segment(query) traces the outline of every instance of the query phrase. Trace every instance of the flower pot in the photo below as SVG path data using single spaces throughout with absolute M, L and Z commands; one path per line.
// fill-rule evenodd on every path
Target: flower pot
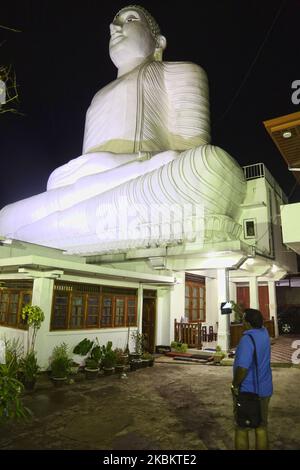
M 115 373 L 122 374 L 124 371 L 125 366 L 122 364 L 118 365 L 118 363 L 115 367 Z
M 104 375 L 112 375 L 114 372 L 114 368 L 112 367 L 113 368 L 109 368 L 103 367 Z
M 63 386 L 67 381 L 67 377 L 51 377 L 52 383 L 53 381 L 54 386 L 58 388 Z
M 22 380 L 25 390 L 30 391 L 34 390 L 36 382 L 36 378 L 35 378 L 31 380 L 26 380 L 26 378 L 23 382 Z
M 133 371 L 137 370 L 137 369 L 141 368 L 141 362 L 142 362 L 139 358 L 138 360 L 134 360 L 130 361 L 130 370 Z
M 148 362 L 148 366 L 151 367 L 155 366 L 154 365 L 154 359 L 150 359 Z
M 130 362 L 134 360 L 139 360 L 141 358 L 141 354 L 139 353 L 130 353 L 129 356 L 129 360 Z
M 97 378 L 99 372 L 99 368 L 96 369 L 92 369 L 85 367 L 85 376 L 87 380 L 93 380 Z

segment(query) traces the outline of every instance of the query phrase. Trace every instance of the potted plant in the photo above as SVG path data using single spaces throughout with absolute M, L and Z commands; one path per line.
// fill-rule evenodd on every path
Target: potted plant
M 224 359 L 226 355 L 224 351 L 222 351 L 221 347 L 218 345 L 217 344 L 215 354 L 213 356 L 213 360 L 214 364 L 219 365 L 221 364 L 222 359 Z
M 127 363 L 128 355 L 125 354 L 121 348 L 116 348 L 114 352 L 115 352 L 116 358 L 115 368 L 115 372 L 121 374 L 124 372 L 126 361 Z
M 237 303 L 233 301 L 231 301 L 231 304 L 232 310 L 234 313 L 234 321 L 231 323 L 235 323 L 239 324 L 242 323 L 243 317 L 244 308 L 242 304 Z
M 144 335 L 137 330 L 136 330 L 131 333 L 131 337 L 133 341 L 134 345 L 134 352 L 132 353 L 130 353 L 130 360 L 136 359 L 140 359 L 142 355 L 144 347 Z
M 54 385 L 58 387 L 63 385 L 66 382 L 71 371 L 72 360 L 69 355 L 68 347 L 65 342 L 60 345 L 57 345 L 53 350 L 50 362 L 51 373 L 51 377 Z
M 103 353 L 103 347 L 100 346 L 97 337 L 96 340 L 96 345 L 94 345 L 92 349 L 90 354 L 90 358 L 94 360 L 97 364 L 98 367 L 100 367 L 101 360 Z
M 87 358 L 85 362 L 85 373 L 86 379 L 90 380 L 95 379 L 97 378 L 99 371 L 99 362 L 96 360 L 90 357 L 91 358 Z
M 16 379 L 14 365 L 10 362 L 4 364 L 0 364 L 0 424 L 10 419 L 14 419 L 27 418 L 31 415 L 30 410 L 24 406 L 21 395 L 23 388 L 23 384 Z
M 86 338 L 85 338 L 79 342 L 73 349 L 73 362 L 78 363 L 80 368 L 85 366 L 85 364 L 86 358 L 90 356 L 90 352 L 92 349 L 94 345 L 94 341 Z
M 171 346 L 171 351 L 173 351 L 177 352 L 184 353 L 186 352 L 188 348 L 188 344 L 187 343 L 183 343 L 179 341 L 172 341 Z
M 22 314 L 21 314 L 23 322 L 27 325 L 28 329 L 27 342 L 27 353 L 34 350 L 35 342 L 38 330 L 39 330 L 43 321 L 45 317 L 43 312 L 41 308 L 36 305 L 31 305 L 29 304 L 22 308 Z
M 154 357 L 151 353 L 147 352 L 144 352 L 142 356 L 142 360 L 146 362 L 147 364 L 147 366 L 153 366 L 154 364 Z
M 105 376 L 106 375 L 110 375 L 114 372 L 114 368 L 116 363 L 116 353 L 112 349 L 108 349 L 110 350 L 107 350 L 102 360 L 102 363 Z
M 23 384 L 26 390 L 33 390 L 35 386 L 39 369 L 40 369 L 38 364 L 35 351 L 31 351 L 27 352 L 27 354 L 20 359 L 19 364 L 19 372 L 18 370 L 20 380 Z

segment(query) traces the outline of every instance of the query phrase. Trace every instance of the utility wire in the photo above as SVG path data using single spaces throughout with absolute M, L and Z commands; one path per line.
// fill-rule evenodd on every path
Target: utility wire
M 264 39 L 261 44 L 255 56 L 238 89 L 237 90 L 228 106 L 221 116 L 216 120 L 216 125 L 224 118 L 231 109 L 239 95 L 248 78 L 264 47 L 277 21 L 282 11 L 284 6 L 285 6 L 286 0 L 283 0 L 281 5 L 278 9 L 276 14 L 266 34 Z

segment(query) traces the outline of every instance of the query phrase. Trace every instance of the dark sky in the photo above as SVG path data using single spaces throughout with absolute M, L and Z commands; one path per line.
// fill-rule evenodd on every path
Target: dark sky
M 129 3 L 125 1 L 85 0 L 81 2 L 62 1 L 10 0 L 0 5 L 0 24 L 21 30 L 19 34 L 0 29 L 0 43 L 6 39 L 0 50 L 0 65 L 12 64 L 16 72 L 20 99 L 19 111 L 25 115 L 0 114 L 0 149 L 1 163 L 0 206 L 45 191 L 48 175 L 56 167 L 81 154 L 85 114 L 94 93 L 116 77 L 116 70 L 108 55 L 109 24 L 117 11 Z M 300 110 L 300 106 L 291 103 L 292 82 L 300 78 L 300 42 L 299 38 L 300 0 L 251 0 L 183 0 L 161 1 L 139 1 L 157 20 L 169 44 L 164 55 L 165 60 L 192 61 L 202 66 L 208 74 L 210 89 L 212 132 L 212 142 L 228 151 L 242 165 L 264 162 L 287 195 L 291 193 L 295 180 L 264 128 L 261 121 Z M 299 187 L 292 194 L 291 201 L 300 201 Z

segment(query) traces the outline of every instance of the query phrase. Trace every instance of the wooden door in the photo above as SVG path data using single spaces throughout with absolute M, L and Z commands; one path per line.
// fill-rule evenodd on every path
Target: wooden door
M 144 337 L 144 350 L 153 353 L 155 344 L 155 327 L 156 305 L 156 298 L 144 298 L 143 301 L 142 329 Z
M 259 304 L 259 309 L 261 312 L 265 321 L 270 319 L 269 306 L 269 296 L 268 287 L 267 285 L 265 286 L 258 286 Z
M 237 303 L 241 305 L 243 309 L 250 308 L 250 295 L 249 286 L 241 286 L 237 285 Z

